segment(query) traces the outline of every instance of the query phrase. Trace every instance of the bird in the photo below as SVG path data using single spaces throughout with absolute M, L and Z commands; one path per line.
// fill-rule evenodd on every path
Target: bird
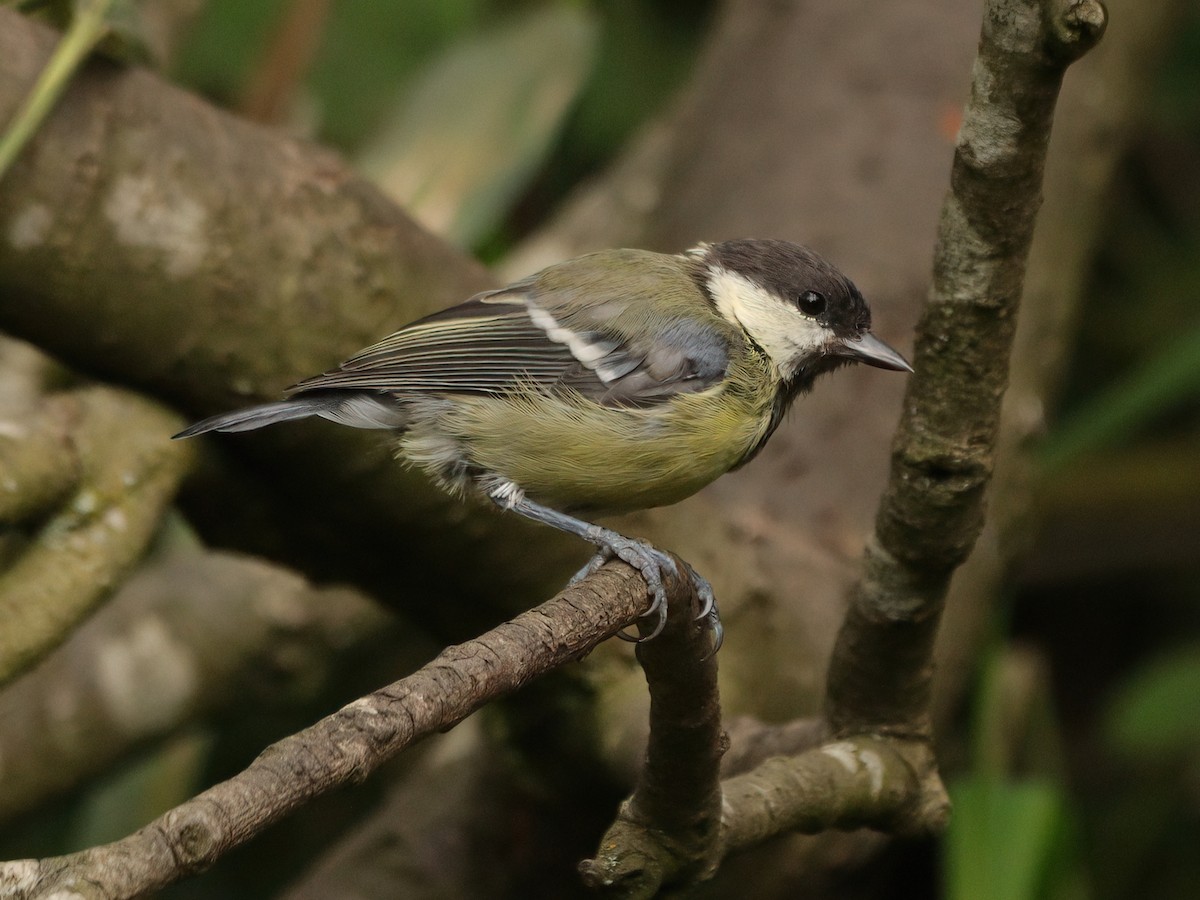
M 725 636 L 710 583 L 687 563 L 681 574 L 673 557 L 648 542 L 593 523 L 596 517 L 673 504 L 754 459 L 776 430 L 793 401 L 810 390 L 820 376 L 852 363 L 912 373 L 906 358 L 872 333 L 870 307 L 854 283 L 815 251 L 782 239 L 739 239 L 705 243 L 677 254 L 631 249 L 602 250 L 577 257 L 408 324 L 325 373 L 299 381 L 280 400 L 204 419 L 173 436 L 182 439 L 209 432 L 240 432 L 313 415 L 349 427 L 388 431 L 400 460 L 423 471 L 451 495 L 479 497 L 520 516 L 576 536 L 598 548 L 574 582 L 615 558 L 630 564 L 646 581 L 649 620 L 640 641 L 655 637 L 666 624 L 666 576 L 686 575 L 694 585 L 717 652 Z

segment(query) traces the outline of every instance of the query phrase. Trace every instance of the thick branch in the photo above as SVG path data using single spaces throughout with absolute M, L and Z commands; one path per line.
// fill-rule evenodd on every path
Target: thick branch
M 985 489 L 990 477 L 1018 305 L 1040 192 L 1044 162 L 1056 98 L 1066 66 L 1096 44 L 1105 29 L 1105 11 L 1096 0 L 993 0 L 988 5 L 968 103 L 953 164 L 951 190 L 943 206 L 931 294 L 918 329 L 914 368 L 893 450 L 892 470 L 858 584 L 831 660 L 826 710 L 836 735 L 888 730 L 905 736 L 928 733 L 932 645 L 951 574 L 970 551 L 982 527 Z
M 415 674 L 358 700 L 316 724 L 267 748 L 246 770 L 200 794 L 121 841 L 61 857 L 0 863 L 0 899 L 48 897 L 69 889 L 82 898 L 136 897 L 200 870 L 307 801 L 338 786 L 361 781 L 391 757 L 424 736 L 449 729 L 484 704 L 590 651 L 597 643 L 636 620 L 647 604 L 645 585 L 639 573 L 623 565 L 608 565 L 585 581 L 571 587 L 549 601 L 475 639 L 447 649 Z

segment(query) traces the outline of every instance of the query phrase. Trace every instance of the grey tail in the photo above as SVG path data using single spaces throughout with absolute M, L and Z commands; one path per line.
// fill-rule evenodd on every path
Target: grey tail
M 276 423 L 316 416 L 354 427 L 378 429 L 403 428 L 408 420 L 402 406 L 386 393 L 357 391 L 314 391 L 310 393 L 303 392 L 285 400 L 209 417 L 173 435 L 173 439 L 182 439 L 209 432 L 237 432 L 251 430 Z

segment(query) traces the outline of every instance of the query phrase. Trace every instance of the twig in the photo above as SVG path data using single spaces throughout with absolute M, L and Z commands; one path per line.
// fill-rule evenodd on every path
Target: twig
M 898 834 L 920 834 L 934 832 L 944 826 L 949 808 L 937 779 L 931 751 L 925 743 L 862 737 L 825 744 L 798 756 L 773 758 L 751 772 L 725 780 L 721 842 L 724 854 L 753 846 L 777 835 L 792 832 L 811 834 L 830 829 L 872 828 Z
M 1107 220 L 1113 177 L 1130 144 L 1138 141 L 1139 125 L 1147 113 L 1145 100 L 1161 68 L 1164 47 L 1169 46 L 1191 5 L 1189 0 L 1164 0 L 1151 4 L 1130 0 L 1104 0 L 1109 16 L 1121 22 L 1086 59 L 1066 87 L 1058 103 L 1044 181 L 1045 197 L 1030 252 L 1011 364 L 1010 383 L 1005 394 L 985 528 L 967 562 L 954 574 L 938 636 L 933 718 L 935 726 L 955 714 L 971 681 L 961 676 L 976 669 L 980 647 L 993 619 L 989 612 L 1011 581 L 1014 565 L 1020 565 L 1022 580 L 1030 576 L 1030 555 L 1054 556 L 1056 568 L 1065 562 L 1053 528 L 1042 528 L 1047 515 L 1047 489 L 1062 482 L 1040 480 L 1036 457 L 1046 433 L 1047 420 L 1056 407 L 1081 311 L 1086 303 L 1092 263 Z M 1088 545 L 1089 561 L 1112 558 Z M 1112 546 L 1128 548 L 1128 541 L 1114 536 Z
M 180 805 L 132 835 L 114 843 L 56 858 L 0 863 L 0 899 L 17 900 L 52 897 L 69 890 L 80 898 L 111 900 L 140 896 L 203 869 L 300 805 L 338 786 L 359 782 L 401 750 L 429 734 L 451 728 L 482 705 L 547 672 L 585 655 L 599 642 L 637 619 L 647 604 L 645 582 L 628 566 L 611 564 L 547 602 L 470 641 L 448 648 L 416 673 L 356 701 L 314 725 L 267 748 L 247 769 Z
M 604 839 L 599 857 L 585 864 L 584 877 L 594 887 L 623 898 L 648 898 L 657 895 L 664 883 L 676 884 L 711 876 L 726 856 L 789 832 L 812 834 L 831 829 L 847 830 L 862 827 L 908 835 L 933 833 L 943 828 L 950 810 L 927 742 L 863 737 L 827 743 L 794 756 L 771 758 L 753 770 L 722 781 L 719 830 L 706 834 L 704 845 L 681 848 L 624 810 Z

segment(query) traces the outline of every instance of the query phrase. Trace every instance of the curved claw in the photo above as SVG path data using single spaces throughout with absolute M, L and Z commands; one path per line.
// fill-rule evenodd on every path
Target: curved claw
M 665 602 L 658 604 L 659 608 L 657 611 L 658 619 L 650 633 L 637 639 L 638 642 L 649 641 L 660 635 L 667 623 L 667 611 Z M 642 614 L 642 618 L 650 615 L 653 610 L 653 604 L 651 609 Z
M 711 631 L 712 646 L 703 658 L 707 659 L 715 655 L 721 648 L 724 638 L 724 630 L 717 607 L 715 593 L 710 583 L 689 564 L 684 563 L 701 602 L 701 608 L 694 621 L 708 620 L 708 626 Z
M 646 582 L 648 592 L 654 600 L 640 618 L 656 616 L 657 620 L 649 633 L 643 636 L 629 634 L 623 631 L 616 633 L 620 639 L 635 643 L 651 640 L 661 634 L 667 623 L 667 604 L 663 573 L 667 571 L 676 576 L 680 574 L 673 558 L 643 541 L 618 536 L 619 540 L 603 545 L 587 564 L 571 578 L 572 584 L 592 574 L 611 559 L 619 558 L 639 571 Z M 702 606 L 695 621 L 707 619 L 713 636 L 713 646 L 706 658 L 716 653 L 723 642 L 724 630 L 718 614 L 714 592 L 710 583 L 689 564 L 684 563 L 686 574 L 694 586 Z
M 685 563 L 688 574 L 696 590 L 697 595 L 701 602 L 701 608 L 695 617 L 696 621 L 712 616 L 719 622 L 719 615 L 717 615 L 715 593 L 710 583 L 689 564 Z
M 643 541 L 624 539 L 619 543 L 615 542 L 604 548 L 613 556 L 621 559 L 638 570 L 646 582 L 648 592 L 653 598 L 650 605 L 640 618 L 656 616 L 657 620 L 651 632 L 644 636 L 635 637 L 619 633 L 625 639 L 640 642 L 650 640 L 660 635 L 667 623 L 667 609 L 666 588 L 664 584 L 664 571 L 678 576 L 678 570 L 672 558 Z
M 666 603 L 660 603 L 657 597 L 650 609 L 640 615 L 639 618 L 644 618 L 658 611 L 658 618 L 654 627 L 649 634 L 643 636 L 626 633 L 624 630 L 616 632 L 616 636 L 622 640 L 633 643 L 640 643 L 651 640 L 660 635 L 667 623 Z
M 723 625 L 714 606 L 710 618 L 710 625 L 712 636 L 712 648 L 704 655 L 703 659 L 706 660 L 717 654 L 722 646 L 724 638 L 724 630 Z

